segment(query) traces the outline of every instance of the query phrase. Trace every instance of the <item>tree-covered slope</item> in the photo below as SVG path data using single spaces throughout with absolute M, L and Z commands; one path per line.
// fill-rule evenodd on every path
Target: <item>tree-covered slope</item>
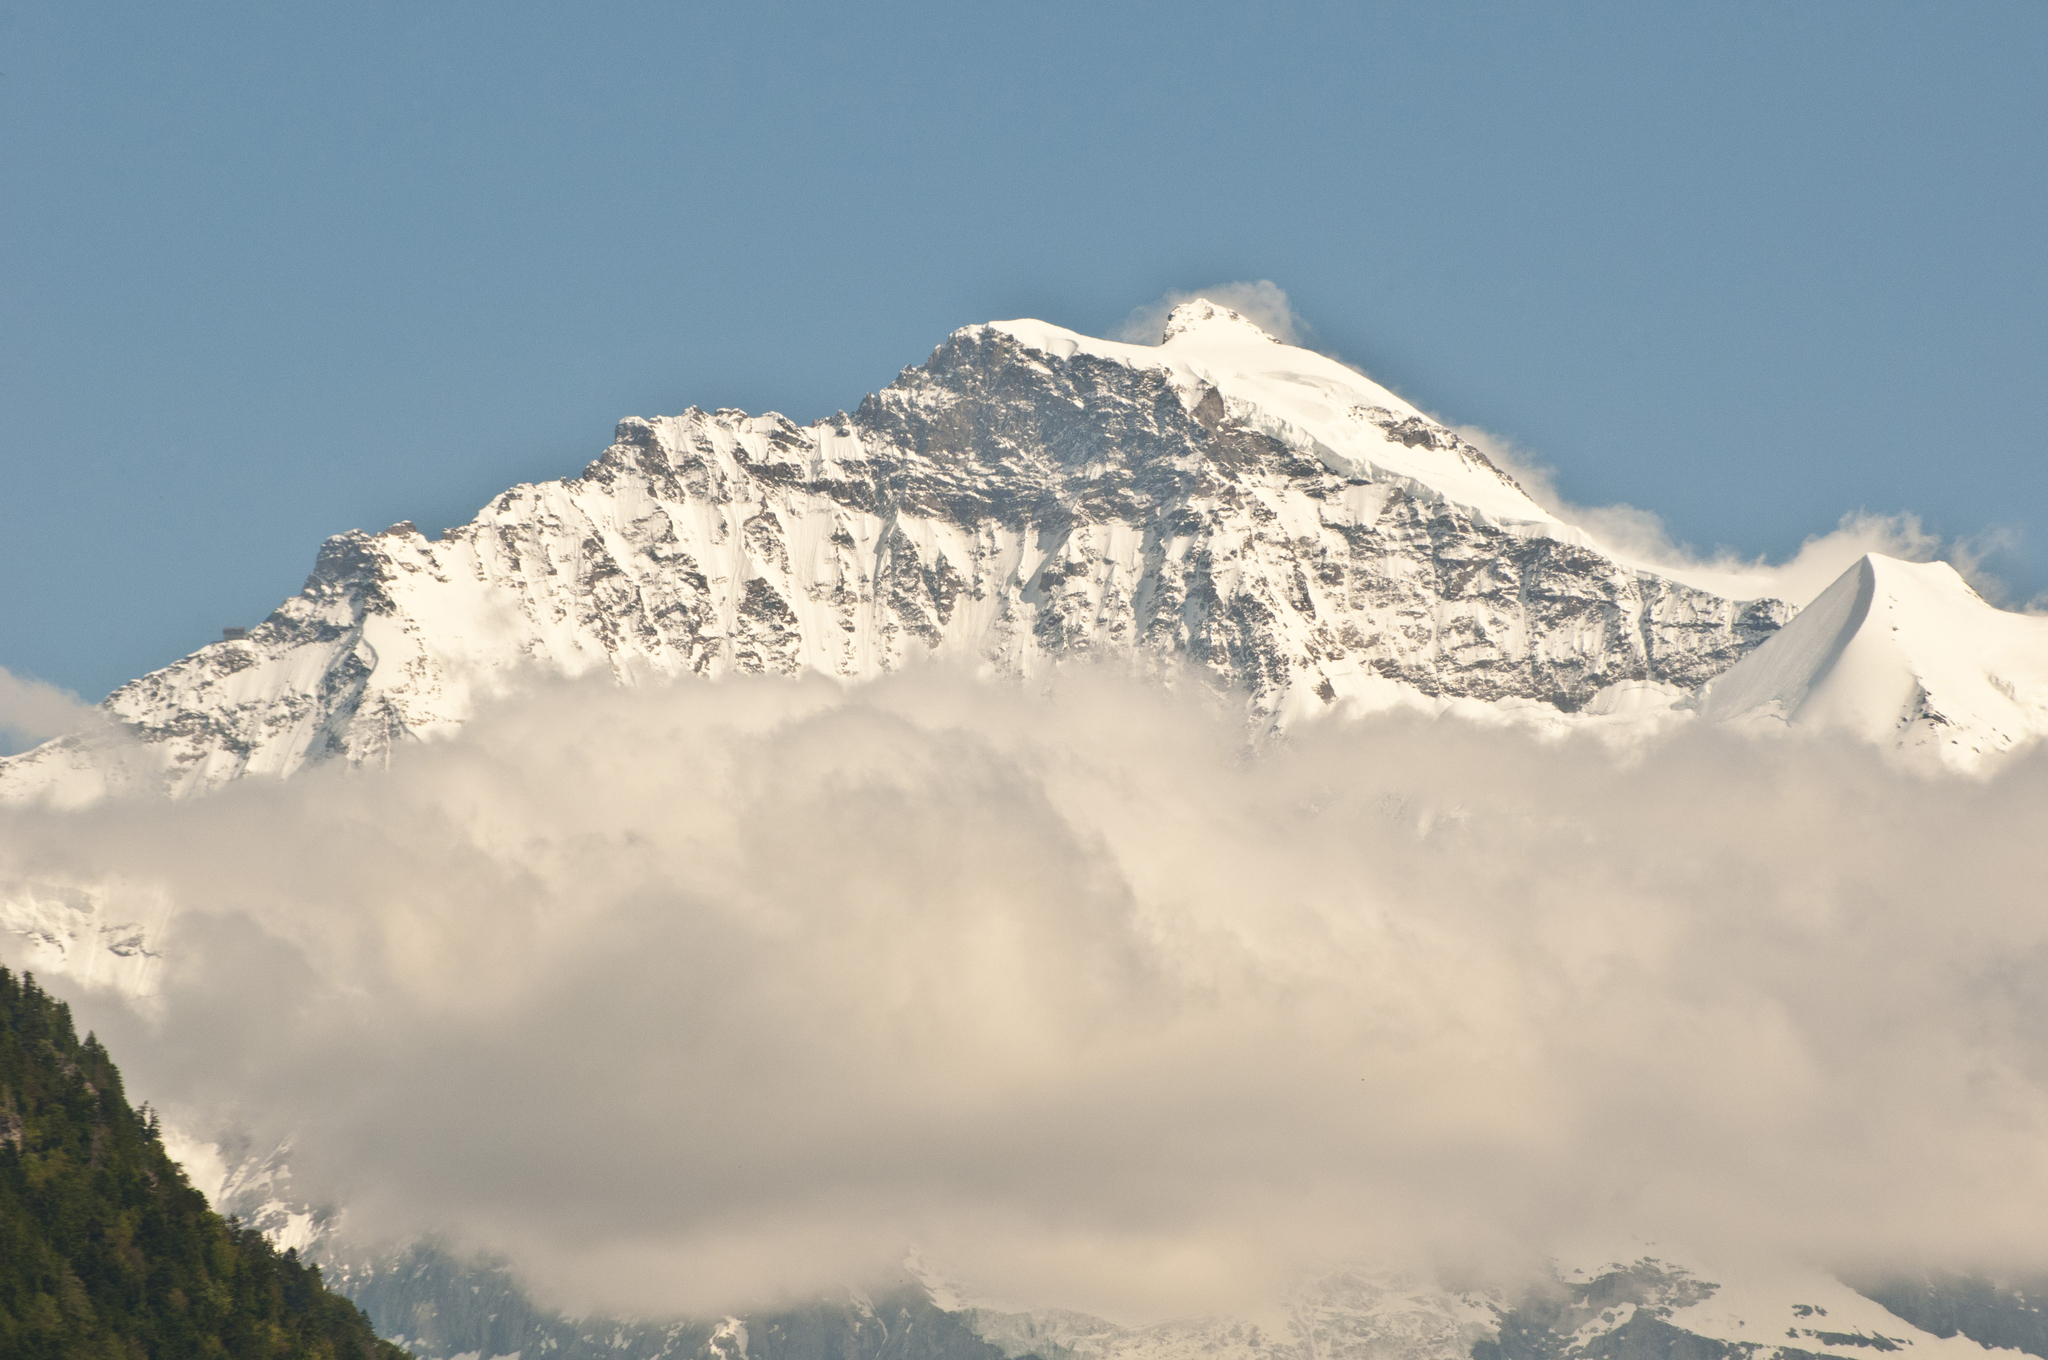
M 324 1286 L 317 1268 L 275 1251 L 259 1233 L 217 1216 L 163 1149 L 152 1118 L 129 1107 L 116 1066 L 94 1037 L 78 1040 L 66 1005 L 0 967 L 0 1355 L 21 1360 L 401 1360 L 405 1352 L 378 1339 L 359 1309 Z

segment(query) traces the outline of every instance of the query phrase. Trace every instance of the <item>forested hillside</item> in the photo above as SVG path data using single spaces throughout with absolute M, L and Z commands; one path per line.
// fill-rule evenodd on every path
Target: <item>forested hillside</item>
M 112 1059 L 93 1036 L 77 1039 L 68 1007 L 38 988 L 33 978 L 0 968 L 0 1355 L 19 1360 L 401 1360 L 406 1353 L 377 1339 L 360 1310 L 325 1287 L 318 1271 L 291 1252 L 279 1253 L 256 1231 L 219 1218 L 162 1148 L 154 1116 L 131 1109 Z

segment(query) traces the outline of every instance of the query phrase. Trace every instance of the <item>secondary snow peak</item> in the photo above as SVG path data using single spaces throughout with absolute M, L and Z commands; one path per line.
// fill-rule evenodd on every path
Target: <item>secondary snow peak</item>
M 1706 687 L 1698 707 L 1706 718 L 1718 720 L 1768 714 L 1790 720 L 1796 717 L 1815 688 L 1823 684 L 1867 617 L 1874 594 L 1876 574 L 1872 558 L 1868 554 L 1854 564 L 1773 637 Z
M 1945 562 L 1916 563 L 1868 553 L 1783 628 L 1706 688 L 1699 705 L 1708 719 L 1777 720 L 1844 731 L 1884 745 L 1931 754 L 1950 767 L 1968 769 L 1993 755 L 2048 735 L 2048 620 L 1996 609 Z

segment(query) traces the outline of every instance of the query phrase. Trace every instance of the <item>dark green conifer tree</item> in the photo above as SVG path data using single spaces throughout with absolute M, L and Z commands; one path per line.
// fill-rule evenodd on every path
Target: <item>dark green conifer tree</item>
M 78 1041 L 68 1007 L 40 989 L 32 977 L 0 969 L 0 1355 L 15 1360 L 401 1360 L 406 1353 L 378 1339 L 356 1306 L 324 1288 L 318 1268 L 274 1249 L 258 1231 L 218 1217 L 161 1146 L 155 1113 L 129 1107 L 116 1067 L 94 1035 Z

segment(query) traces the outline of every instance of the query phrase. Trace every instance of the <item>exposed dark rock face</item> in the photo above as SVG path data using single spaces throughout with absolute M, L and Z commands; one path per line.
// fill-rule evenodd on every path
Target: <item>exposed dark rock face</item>
M 2021 1351 L 2030 1355 L 2048 1357 L 2048 1314 L 2042 1307 L 2048 1299 L 2048 1278 L 2035 1277 L 2001 1282 L 1977 1275 L 1919 1273 L 1853 1281 L 1860 1292 L 1913 1326 L 1944 1339 L 1961 1334 L 1986 1347 Z M 1850 1345 L 1856 1340 L 1841 1338 Z
M 849 1290 L 836 1297 L 734 1318 L 646 1322 L 594 1317 L 571 1318 L 536 1307 L 510 1275 L 493 1265 L 466 1264 L 432 1246 L 417 1246 L 376 1263 L 330 1264 L 327 1275 L 364 1310 L 381 1335 L 396 1339 L 422 1360 L 450 1360 L 459 1356 L 544 1356 L 552 1360 L 852 1360 L 1006 1360 L 1002 1351 L 977 1336 L 964 1316 L 938 1309 L 924 1289 L 908 1278 L 873 1292 Z
M 1741 1360 L 1752 1350 L 1685 1331 L 1669 1322 L 1674 1313 L 1712 1296 L 1719 1286 L 1698 1279 L 1681 1269 L 1646 1259 L 1624 1267 L 1614 1267 L 1587 1281 L 1551 1281 L 1531 1289 L 1513 1306 L 1499 1311 L 1497 1335 L 1474 1343 L 1470 1360 L 1725 1360 L 1733 1353 Z

